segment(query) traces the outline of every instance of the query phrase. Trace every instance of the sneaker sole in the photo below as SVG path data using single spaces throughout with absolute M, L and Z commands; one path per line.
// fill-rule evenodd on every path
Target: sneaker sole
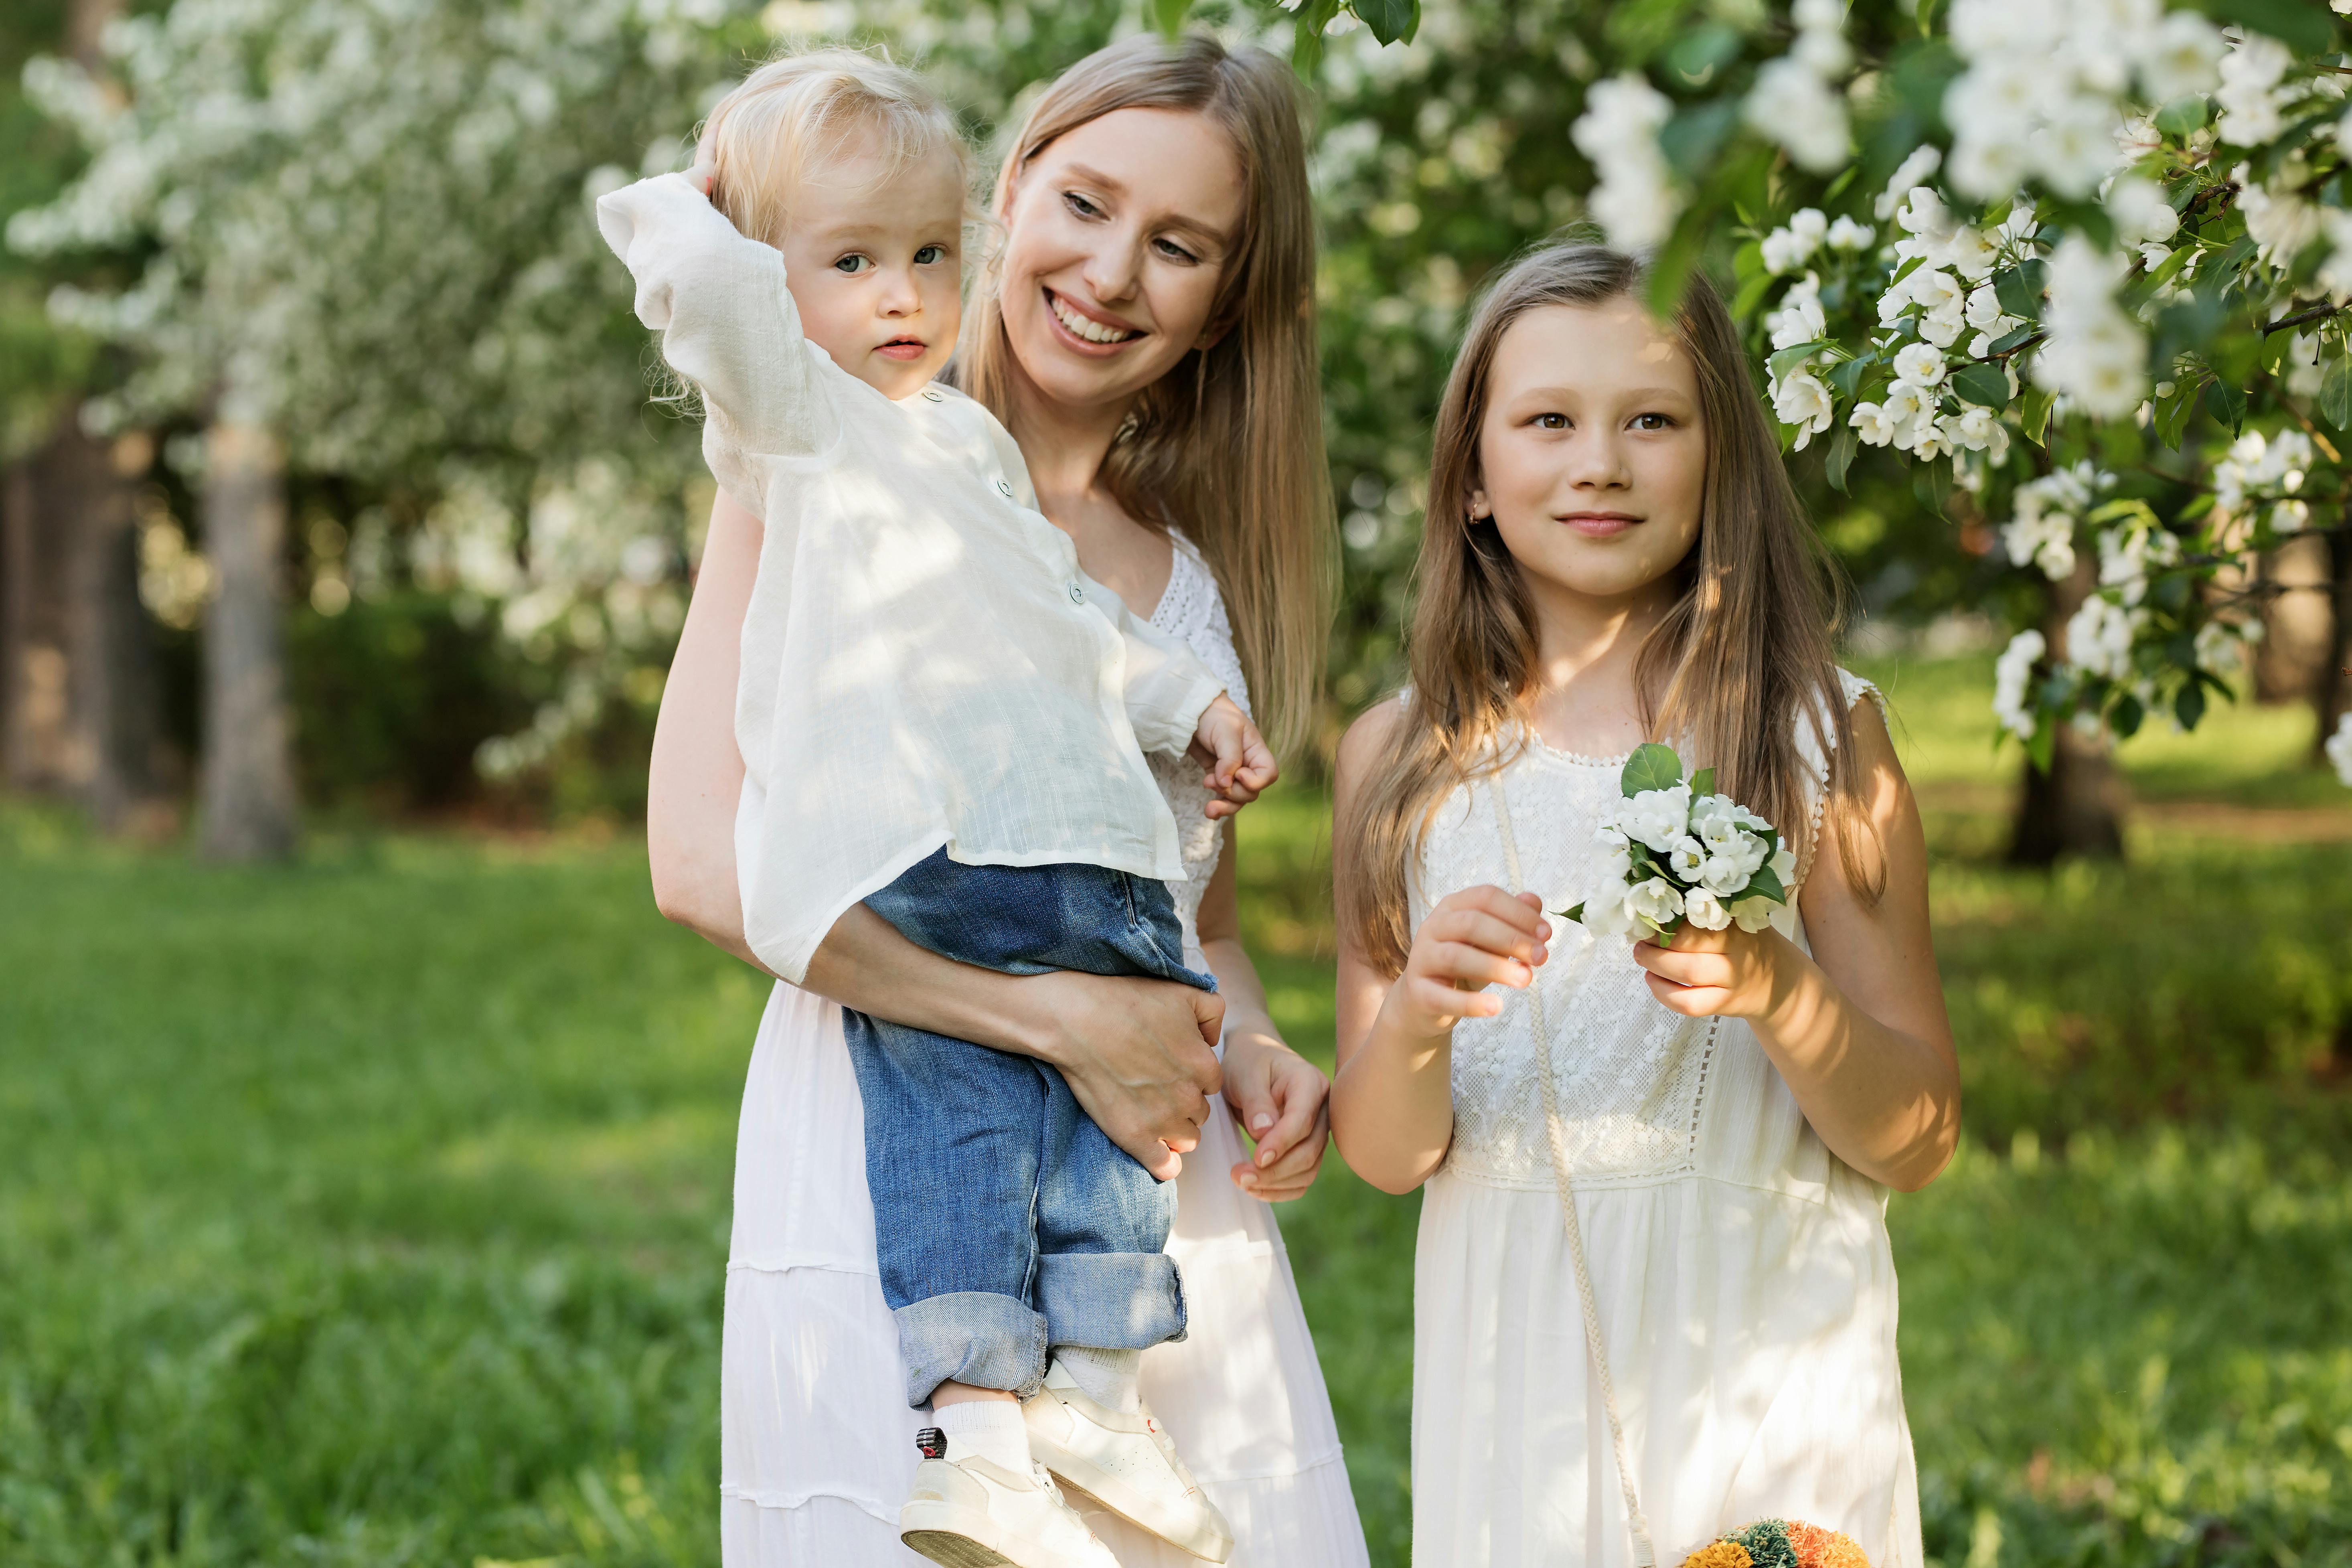
M 1231 1539 L 1201 1528 L 1186 1530 L 1157 1516 L 1157 1510 L 1114 1477 L 1031 1426 L 1029 1436 L 1033 1458 L 1061 1482 L 1089 1496 L 1111 1512 L 1168 1544 L 1206 1562 L 1223 1563 L 1229 1558 L 1233 1545 Z
M 908 1503 L 900 1510 L 900 1540 L 908 1549 L 945 1568 L 1085 1568 L 1087 1560 L 1041 1550 L 1029 1557 L 1010 1555 L 1007 1547 L 1018 1548 L 1018 1542 L 1007 1542 L 1000 1525 L 985 1514 L 945 1501 L 931 1500 Z
M 948 1568 L 1003 1568 L 1013 1562 L 997 1551 L 952 1530 L 901 1530 L 902 1544 L 921 1556 Z

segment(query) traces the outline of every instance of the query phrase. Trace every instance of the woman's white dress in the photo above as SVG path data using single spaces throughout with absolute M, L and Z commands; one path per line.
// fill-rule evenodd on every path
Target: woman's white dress
M 1538 972 L 1578 1209 L 1642 1505 L 1664 1568 L 1723 1531 L 1765 1516 L 1801 1519 L 1853 1535 L 1875 1568 L 1918 1568 L 1921 1558 L 1916 1475 L 1896 1358 L 1896 1289 L 1880 1188 L 1826 1150 L 1744 1022 L 1685 1019 L 1651 997 L 1625 939 L 1591 940 L 1576 923 L 1555 920 L 1551 958 Z M 1624 1568 L 1633 1558 L 1600 1395 L 1591 1368 L 1547 1142 L 1528 995 L 1508 992 L 1500 1016 L 1457 1025 L 1452 1050 L 1454 1137 L 1444 1169 L 1427 1184 L 1416 1258 L 1412 1468 L 1414 1568 Z M 1530 742 L 1495 778 L 1459 789 L 1443 805 L 1427 840 L 1412 910 L 1416 927 L 1436 898 L 1468 885 L 1508 883 L 1492 785 L 1503 789 L 1527 886 L 1543 892 L 1587 885 L 1601 806 L 1619 797 L 1622 758 L 1584 759 Z M 1845 675 L 1849 702 L 1874 690 Z
M 906 1406 L 894 1323 L 880 1289 L 865 1171 L 861 1106 L 835 1003 L 778 983 L 758 1032 L 740 1120 L 722 1352 L 722 1556 L 727 1568 L 898 1568 L 923 1562 L 898 1542 L 896 1521 L 918 1459 L 913 1436 L 926 1417 Z M 1237 1533 L 1232 1568 L 1358 1568 L 1368 1560 L 1324 1384 L 1271 1208 L 1234 1188 L 1227 1172 L 1245 1152 L 1220 1098 L 1179 1178 L 1179 1212 L 1169 1249 L 1183 1272 L 1190 1336 L 1143 1355 L 1143 1394 Z M 1239 699 L 1244 690 L 1228 620 L 1213 577 L 1186 541 L 1178 540 L 1171 578 L 1151 623 L 1189 644 Z M 1222 847 L 1193 764 L 1154 757 L 1154 768 L 1184 835 L 1185 881 L 1174 888 L 1191 963 L 1203 969 L 1194 917 Z M 1089 1521 L 1128 1568 L 1198 1563 L 1098 1511 Z M 738 843 L 759 821 L 755 801 L 739 812 Z

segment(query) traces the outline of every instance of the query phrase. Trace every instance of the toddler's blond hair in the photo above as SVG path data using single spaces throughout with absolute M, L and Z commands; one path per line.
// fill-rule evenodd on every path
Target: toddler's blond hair
M 703 134 L 715 168 L 710 200 L 746 236 L 771 245 L 781 244 L 794 192 L 854 140 L 870 139 L 892 172 L 942 152 L 954 159 L 967 193 L 973 184 L 971 153 L 945 102 L 916 71 L 891 61 L 885 52 L 832 47 L 785 53 L 761 66 L 712 110 Z

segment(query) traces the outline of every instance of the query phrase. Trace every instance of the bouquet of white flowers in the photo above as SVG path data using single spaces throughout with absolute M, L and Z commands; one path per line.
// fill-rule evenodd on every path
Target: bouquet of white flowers
M 1641 934 L 1668 943 L 1685 923 L 1710 931 L 1736 924 L 1744 931 L 1759 931 L 1786 911 L 1795 858 L 1770 823 L 1727 796 L 1714 793 L 1715 769 L 1702 769 L 1685 784 L 1678 753 L 1664 744 L 1647 743 L 1634 749 L 1622 773 L 1622 801 L 1604 814 L 1598 834 L 1604 860 L 1583 899 L 1559 912 L 1599 935 Z

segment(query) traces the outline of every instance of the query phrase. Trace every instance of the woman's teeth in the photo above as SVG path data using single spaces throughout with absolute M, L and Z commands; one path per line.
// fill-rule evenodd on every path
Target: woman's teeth
M 1138 335 L 1135 331 L 1111 327 L 1099 323 L 1068 307 L 1057 297 L 1049 297 L 1052 308 L 1058 321 L 1072 333 L 1085 341 L 1099 343 L 1113 343 L 1124 342 Z

